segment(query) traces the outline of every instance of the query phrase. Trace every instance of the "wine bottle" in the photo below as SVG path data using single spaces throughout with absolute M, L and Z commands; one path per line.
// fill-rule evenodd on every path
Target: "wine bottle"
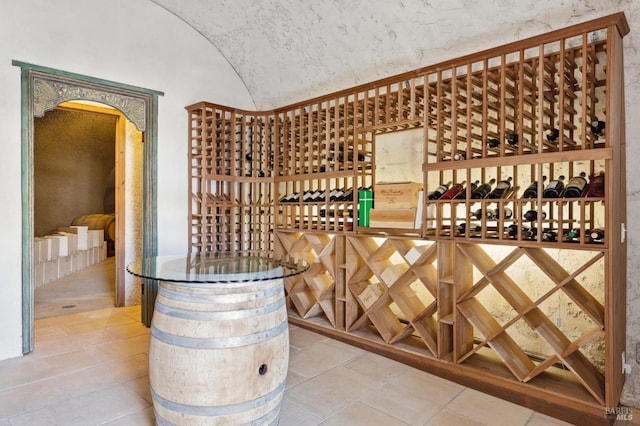
M 513 211 L 508 207 L 506 207 L 502 209 L 502 213 L 499 208 L 497 208 L 492 211 L 493 217 L 495 217 L 495 219 L 510 219 L 513 215 Z
M 587 186 L 586 173 L 582 172 L 577 176 L 575 176 L 570 179 L 565 188 L 563 193 L 563 197 L 568 198 L 577 198 L 582 196 L 585 192 Z
M 507 132 L 505 135 L 505 139 L 508 145 L 515 146 L 517 146 L 519 141 L 519 135 L 516 133 L 511 132 Z
M 522 238 L 525 239 L 536 239 L 537 235 L 537 229 L 536 227 L 532 227 L 530 228 L 523 228 L 522 233 Z
M 605 189 L 605 180 L 604 171 L 601 171 L 591 175 L 586 193 L 586 197 L 604 197 Z
M 471 217 L 479 220 L 483 218 L 483 215 L 482 208 L 477 209 L 471 213 Z M 487 209 L 487 215 L 489 215 L 490 209 Z
M 559 130 L 555 128 L 550 128 L 546 130 L 545 131 L 545 136 L 547 140 L 548 141 L 552 143 L 556 143 L 558 142 L 559 134 Z
M 491 192 L 492 186 L 495 182 L 495 178 L 493 178 L 488 182 L 486 182 L 478 186 L 471 194 L 471 198 L 474 199 L 482 199 L 484 198 Z
M 467 223 L 463 222 L 459 224 L 458 224 L 456 228 L 457 231 L 459 235 L 465 235 L 466 233 L 466 224 Z M 470 223 L 470 232 L 480 232 L 482 228 L 480 227 L 482 226 L 476 223 Z
M 542 234 L 542 240 L 544 241 L 553 242 L 557 241 L 557 232 L 553 230 L 544 230 Z
M 500 143 L 499 139 L 495 138 L 487 138 L 486 143 L 486 145 L 490 148 L 494 149 L 498 147 L 499 147 Z
M 538 217 L 538 211 L 536 210 L 531 209 L 527 211 L 526 211 L 523 216 L 525 220 L 532 222 L 537 221 Z M 546 217 L 546 213 L 542 210 L 541 214 L 543 221 Z
M 450 186 L 452 182 L 450 180 L 448 183 L 439 185 L 436 189 L 428 194 L 428 199 L 431 200 L 436 200 L 441 198 L 444 193 L 446 193 Z
M 507 236 L 512 237 L 516 237 L 518 232 L 518 227 L 516 224 L 512 224 L 504 228 L 504 232 Z
M 350 188 L 345 191 L 338 197 L 337 197 L 336 201 L 353 201 L 353 190 L 354 189 Z
M 330 201 L 337 201 L 339 197 L 341 197 L 344 192 L 344 190 L 342 189 L 336 189 L 330 197 Z
M 552 180 L 543 191 L 543 198 L 558 198 L 561 196 L 564 189 L 564 176 L 562 175 L 557 179 Z
M 537 198 L 538 194 L 538 181 L 533 181 L 525 190 L 522 195 L 522 198 Z M 543 183 L 546 179 L 546 176 L 543 176 L 542 179 Z
M 465 160 L 466 158 L 466 153 L 467 152 L 461 151 L 453 154 L 452 159 L 455 161 Z
M 307 202 L 310 201 L 315 192 L 316 191 L 309 190 L 305 190 L 307 191 L 304 191 L 302 200 L 303 202 Z
M 457 183 L 452 185 L 440 198 L 440 199 L 444 200 L 448 200 L 453 199 L 460 193 L 461 193 L 463 189 L 466 182 L 462 181 L 461 183 Z
M 496 199 L 503 198 L 508 193 L 511 187 L 512 176 L 507 179 L 499 181 L 495 188 L 487 194 L 486 198 L 491 199 Z
M 580 229 L 578 228 L 571 228 L 566 234 L 568 238 L 574 239 L 578 239 L 580 236 Z
M 464 191 L 459 191 L 455 197 L 454 195 L 454 199 L 465 199 L 467 193 L 471 194 L 474 190 L 475 191 L 478 186 L 480 180 L 476 180 L 476 181 L 466 185 L 466 187 Z
M 605 233 L 604 229 L 600 228 L 594 228 L 596 229 L 592 229 L 589 233 L 591 240 L 598 242 L 599 242 L 604 239 Z
M 605 122 L 595 118 L 590 124 L 590 129 L 592 134 L 596 136 L 600 136 L 603 135 L 606 124 Z

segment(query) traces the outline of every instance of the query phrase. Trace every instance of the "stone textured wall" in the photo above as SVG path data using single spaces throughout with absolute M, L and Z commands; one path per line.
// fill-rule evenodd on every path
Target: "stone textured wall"
M 63 110 L 53 110 L 48 112 L 41 118 L 34 118 L 34 201 L 35 205 L 34 226 L 34 236 L 51 235 L 58 227 L 71 225 L 72 220 L 78 216 L 105 212 L 104 207 L 104 197 L 108 182 L 109 175 L 115 164 L 115 117 L 94 113 Z

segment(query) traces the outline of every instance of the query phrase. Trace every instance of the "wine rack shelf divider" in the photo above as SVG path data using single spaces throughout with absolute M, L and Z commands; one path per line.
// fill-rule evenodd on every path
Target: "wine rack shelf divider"
M 598 423 L 618 405 L 624 378 L 621 355 L 625 347 L 626 246 L 624 242 L 625 202 L 623 37 L 630 31 L 623 13 L 619 13 L 270 111 L 255 112 L 204 102 L 189 106 L 190 242 L 192 251 L 273 250 L 303 258 L 312 265 L 305 274 L 284 279 L 289 321 L 565 420 Z M 360 224 L 359 189 L 376 189 L 376 168 L 387 160 L 375 152 L 384 135 L 421 131 L 423 202 L 417 207 L 419 228 L 413 229 L 371 227 Z M 581 327 L 567 328 L 558 315 L 562 301 L 573 307 Z M 449 180 L 458 191 L 440 199 L 427 195 Z M 481 187 L 492 193 L 476 196 Z

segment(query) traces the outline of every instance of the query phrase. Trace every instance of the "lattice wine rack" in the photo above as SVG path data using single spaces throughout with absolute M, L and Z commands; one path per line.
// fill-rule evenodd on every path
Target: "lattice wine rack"
M 598 423 L 618 405 L 624 379 L 626 251 L 625 236 L 626 186 L 622 39 L 629 31 L 624 15 L 620 13 L 266 112 L 248 112 L 205 102 L 188 107 L 190 127 L 191 248 L 197 251 L 269 249 L 306 259 L 312 266 L 305 274 L 284 280 L 291 322 L 574 423 Z M 358 198 L 360 189 L 372 190 L 376 210 L 376 168 L 387 165 L 376 149 L 404 132 L 419 132 L 420 147 L 422 200 L 413 207 L 416 227 L 366 227 Z

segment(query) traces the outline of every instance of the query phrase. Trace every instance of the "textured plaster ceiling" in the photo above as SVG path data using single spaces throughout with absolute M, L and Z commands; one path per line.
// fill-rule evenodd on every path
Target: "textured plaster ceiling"
M 515 0 L 193 0 L 150 0 L 177 16 L 203 35 L 220 51 L 244 82 L 255 104 L 255 109 L 267 109 L 282 106 L 439 62 L 618 11 L 629 1 L 587 0 L 539 0 L 535 2 Z

